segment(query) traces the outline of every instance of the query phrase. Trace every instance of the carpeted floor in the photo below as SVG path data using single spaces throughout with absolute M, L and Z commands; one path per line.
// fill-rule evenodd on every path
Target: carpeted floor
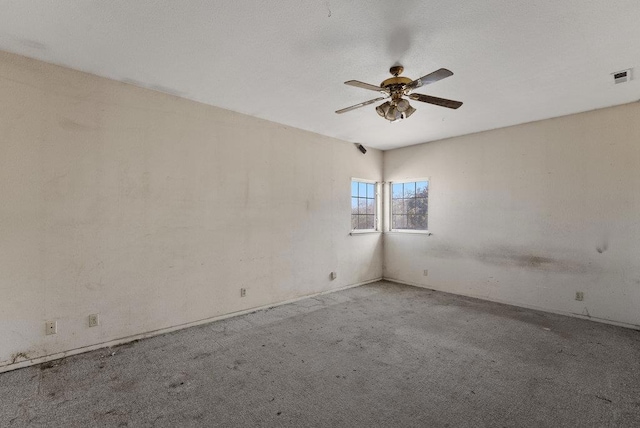
M 0 375 L 0 427 L 99 427 L 121 426 L 150 427 L 232 426 L 349 427 L 527 427 L 640 427 L 640 335 L 638 331 L 384 282 L 380 282 L 108 349 L 104 349 Z

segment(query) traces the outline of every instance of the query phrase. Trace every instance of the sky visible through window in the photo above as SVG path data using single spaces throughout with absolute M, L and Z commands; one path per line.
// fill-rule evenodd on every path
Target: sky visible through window
M 351 192 L 352 200 L 352 209 L 351 222 L 353 230 L 375 230 L 375 184 L 371 183 L 352 181 L 352 188 Z
M 392 229 L 428 230 L 428 181 L 417 181 L 419 182 L 397 183 L 392 183 Z

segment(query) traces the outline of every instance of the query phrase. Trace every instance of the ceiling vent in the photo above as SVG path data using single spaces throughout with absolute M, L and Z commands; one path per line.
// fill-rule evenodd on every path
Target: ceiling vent
M 613 79 L 614 77 L 614 84 L 626 83 L 632 79 L 632 69 L 626 69 L 628 70 L 624 70 L 612 73 Z

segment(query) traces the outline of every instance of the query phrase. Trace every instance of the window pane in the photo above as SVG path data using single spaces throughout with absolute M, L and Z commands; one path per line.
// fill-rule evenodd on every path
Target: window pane
M 413 201 L 415 201 L 415 208 L 414 213 L 418 215 L 426 215 L 427 213 L 428 204 L 427 202 L 427 198 L 417 198 Z
M 419 197 L 427 197 L 428 182 L 424 181 L 422 181 L 416 183 L 416 196 Z
M 402 199 L 393 199 L 392 202 L 392 214 L 404 214 L 406 213 L 404 209 L 404 200 Z
M 425 215 L 412 215 L 408 216 L 408 225 L 410 229 L 421 230 L 427 230 L 427 216 Z
M 410 183 L 404 183 L 404 197 L 406 198 L 410 198 L 415 196 L 415 190 L 416 184 L 417 183 L 414 182 Z
M 375 198 L 375 188 L 373 183 L 367 183 L 367 198 Z
M 403 185 L 402 183 L 396 184 L 394 183 L 392 186 L 392 198 L 402 198 L 403 196 Z
M 351 225 L 352 223 L 352 229 L 371 229 L 375 230 L 376 194 L 376 184 L 352 180 L 351 190 L 352 200 L 351 204 L 352 214 Z
M 375 200 L 373 199 L 366 199 L 367 204 L 366 213 L 370 215 L 376 214 L 375 213 Z
M 401 183 L 392 183 L 391 217 L 391 229 L 427 230 L 428 194 L 429 182 L 425 180 L 424 181 Z
M 359 203 L 358 204 L 359 208 L 358 209 L 358 213 L 361 214 L 366 214 L 367 210 L 367 199 L 365 198 L 358 198 Z
M 404 215 L 393 215 L 393 223 L 392 228 L 395 229 L 402 229 L 406 228 L 406 218 L 408 218 Z
M 352 197 L 352 205 L 351 210 L 352 208 L 352 214 L 357 214 L 358 212 L 358 198 L 356 197 Z
M 405 212 L 408 214 L 414 214 L 415 212 L 416 202 L 415 198 L 411 199 L 406 199 L 404 200 L 405 208 Z
M 427 215 L 420 215 L 415 217 L 417 218 L 416 224 L 418 229 L 424 230 L 428 230 L 427 217 Z
M 358 195 L 360 197 L 366 197 L 366 191 L 367 183 L 358 182 L 359 186 Z
M 374 216 L 372 215 L 367 215 L 366 218 L 366 229 L 374 229 Z

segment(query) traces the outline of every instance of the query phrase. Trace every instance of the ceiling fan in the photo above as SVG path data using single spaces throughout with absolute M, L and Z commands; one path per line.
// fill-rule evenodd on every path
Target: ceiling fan
M 349 80 L 344 83 L 348 85 L 379 92 L 386 96 L 377 98 L 345 108 L 336 111 L 336 113 L 341 114 L 388 98 L 392 99 L 376 107 L 377 113 L 382 117 L 391 122 L 395 122 L 407 118 L 413 114 L 415 110 L 404 97 L 408 97 L 410 99 L 453 109 L 459 108 L 463 103 L 461 102 L 420 94 L 412 93 L 412 91 L 422 86 L 436 82 L 454 74 L 449 70 L 442 68 L 415 80 L 399 75 L 404 71 L 404 67 L 400 65 L 396 65 L 391 67 L 389 71 L 394 76 L 385 80 L 378 86 L 354 80 Z

